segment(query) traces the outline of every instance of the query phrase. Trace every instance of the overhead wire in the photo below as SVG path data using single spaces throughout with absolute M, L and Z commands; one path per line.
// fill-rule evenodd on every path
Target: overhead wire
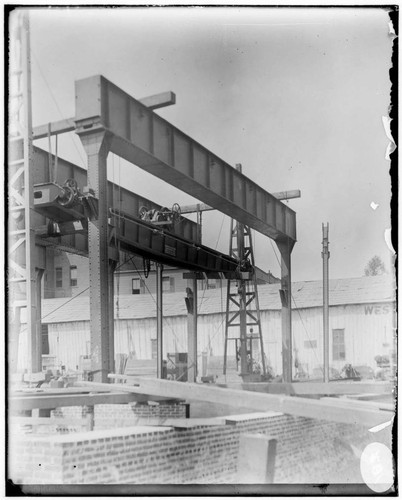
M 140 271 L 137 267 L 133 259 L 135 257 L 133 256 L 128 260 L 131 260 L 134 267 L 138 275 L 143 282 L 145 287 L 155 304 L 157 305 L 157 302 L 154 296 L 146 283 L 142 278 L 141 272 Z M 163 317 L 164 322 L 169 328 L 173 334 L 174 337 L 180 348 L 181 346 L 182 348 L 182 344 L 181 342 L 178 338 L 172 326 L 166 318 L 167 317 Z M 192 363 L 196 360 L 191 359 Z
M 48 313 L 42 316 L 41 315 L 41 320 L 45 319 L 46 318 L 54 313 L 58 310 L 65 306 L 72 301 L 84 293 L 89 290 L 90 286 L 87 287 L 76 294 Z M 128 262 L 129 258 L 119 265 L 116 269 L 116 271 L 121 268 L 124 264 Z M 27 327 L 23 327 L 25 328 L 22 328 L 20 333 L 22 333 L 26 331 Z
M 36 56 L 35 52 L 34 52 L 31 47 L 31 52 L 41 75 L 45 84 L 49 91 L 50 95 L 53 100 L 60 115 L 61 119 L 66 119 L 63 113 L 60 108 L 56 99 L 49 84 L 48 83 L 46 78 L 41 68 L 41 66 L 37 57 Z M 86 163 L 83 157 L 76 144 L 71 135 L 69 135 L 70 139 L 72 142 L 81 160 L 83 166 L 86 166 Z

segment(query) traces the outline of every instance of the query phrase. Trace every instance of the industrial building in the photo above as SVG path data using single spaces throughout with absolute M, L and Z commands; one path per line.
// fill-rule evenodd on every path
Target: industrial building
M 51 298 L 72 297 L 76 295 L 89 295 L 89 278 L 88 259 L 79 255 L 71 254 L 51 247 L 46 249 L 46 270 L 43 277 L 42 294 L 43 298 Z M 114 286 L 119 295 L 156 293 L 156 270 L 154 262 L 149 262 L 149 270 L 143 268 L 148 264 L 141 258 L 129 255 L 122 254 L 120 258 L 121 264 L 114 274 Z M 164 293 L 185 292 L 189 281 L 183 277 L 183 270 L 170 266 L 165 266 L 162 284 Z M 256 275 L 258 284 L 275 283 L 281 281 L 270 272 L 266 273 L 256 266 Z M 198 290 L 219 288 L 225 284 L 222 280 L 214 278 L 198 280 Z
M 377 367 L 375 356 L 386 356 L 395 361 L 395 291 L 389 275 L 330 280 L 330 366 L 340 373 L 345 364 L 370 367 L 374 372 Z M 75 299 L 44 299 L 42 306 L 44 344 L 48 347 L 43 355 L 46 366 L 73 372 L 82 370 L 82 359 L 90 357 L 89 297 L 80 295 Z M 293 377 L 302 372 L 309 378 L 321 379 L 323 362 L 322 307 L 322 282 L 293 283 L 294 318 L 293 323 L 293 344 L 297 362 L 293 369 Z M 115 298 L 115 352 L 132 356 L 139 360 L 154 360 L 154 370 L 156 373 L 156 302 L 151 292 L 142 296 L 123 294 Z M 226 287 L 205 290 L 201 293 L 198 314 L 198 366 L 202 367 L 202 355 L 223 360 Z M 259 285 L 259 292 L 264 348 L 268 361 L 275 375 L 281 375 L 281 349 L 279 284 Z M 185 302 L 185 288 L 181 291 L 167 294 L 164 301 L 165 342 L 164 353 L 187 352 L 187 312 Z M 20 352 L 26 352 L 26 339 L 21 338 Z M 235 357 L 234 343 L 230 348 L 230 356 Z M 20 357 L 21 368 L 26 365 L 26 358 Z M 155 279 L 150 276 L 147 283 Z M 222 372 L 217 377 L 223 379 Z

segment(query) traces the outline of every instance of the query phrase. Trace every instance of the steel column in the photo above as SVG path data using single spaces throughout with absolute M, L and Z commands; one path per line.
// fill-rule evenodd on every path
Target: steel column
M 186 302 L 188 314 L 187 317 L 188 345 L 188 382 L 196 382 L 197 372 L 197 279 L 192 279 L 192 289 L 187 287 L 187 298 Z
M 163 282 L 162 278 L 163 272 L 163 265 L 159 263 L 156 263 L 156 297 L 157 331 L 157 378 L 163 378 Z
M 281 287 L 282 317 L 282 372 L 283 382 L 292 382 L 292 310 L 291 302 L 292 298 L 291 287 L 291 253 L 293 246 L 286 243 L 277 242 L 278 249 L 280 250 L 281 256 Z
M 109 269 L 108 244 L 108 223 L 107 210 L 108 206 L 107 193 L 107 158 L 110 143 L 108 135 L 103 131 L 95 131 L 88 134 L 84 132 L 78 133 L 88 157 L 88 184 L 94 191 L 99 201 L 98 208 L 98 218 L 88 221 L 89 265 L 90 297 L 91 360 L 91 369 L 93 373 L 93 381 L 106 382 L 108 373 L 112 370 L 110 355 L 113 343 L 113 321 L 109 320 L 113 317 L 113 301 L 109 300 L 110 289 L 109 282 L 110 278 Z
M 116 269 L 117 265 L 117 261 L 113 260 L 109 260 L 109 278 L 108 282 L 109 290 L 109 371 L 115 374 L 115 363 L 114 340 L 114 273 Z
M 328 235 L 329 237 L 329 224 L 326 225 L 322 224 L 323 239 L 322 244 L 323 249 L 322 253 L 323 265 L 323 337 L 323 350 L 324 382 L 329 382 L 329 261 L 330 253 L 328 249 L 329 245 Z
M 35 268 L 35 305 L 34 303 L 35 311 L 35 324 L 32 325 L 31 346 L 31 362 L 33 367 L 35 367 L 35 372 L 42 372 L 42 335 L 41 312 L 41 281 L 44 273 L 44 269 Z

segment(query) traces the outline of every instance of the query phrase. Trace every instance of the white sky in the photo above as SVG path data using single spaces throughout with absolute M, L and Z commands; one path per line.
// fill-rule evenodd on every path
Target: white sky
M 269 192 L 300 189 L 303 197 L 288 202 L 297 215 L 297 241 L 293 253 L 292 280 L 297 281 L 322 279 L 321 223 L 330 223 L 330 278 L 361 276 L 368 260 L 377 253 L 390 269 L 390 253 L 384 239 L 384 230 L 390 226 L 390 191 L 389 162 L 384 159 L 388 143 L 381 118 L 388 113 L 390 85 L 391 41 L 386 10 L 377 8 L 187 8 L 39 9 L 31 12 L 33 125 L 75 116 L 74 81 L 100 73 L 134 97 L 139 98 L 168 90 L 176 92 L 177 104 L 157 112 L 230 164 L 242 163 L 244 173 Z M 109 178 L 122 181 L 126 187 L 163 205 L 192 203 L 190 197 L 110 154 Z M 227 253 L 229 245 L 229 218 L 217 212 L 204 213 L 203 243 Z M 280 269 L 269 239 L 256 233 L 255 249 L 257 265 L 280 276 Z M 59 154 L 81 166 L 85 165 L 85 152 L 73 133 L 59 138 Z M 375 211 L 369 206 L 373 202 L 379 205 Z M 37 144 L 46 148 L 46 140 Z

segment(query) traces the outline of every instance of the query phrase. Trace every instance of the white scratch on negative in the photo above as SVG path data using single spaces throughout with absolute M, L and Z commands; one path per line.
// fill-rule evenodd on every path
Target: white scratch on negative
M 278 27 L 287 26 L 306 25 L 328 25 L 331 23 L 247 23 L 226 23 L 222 25 L 225 26 L 265 26 Z
M 391 121 L 390 117 L 382 116 L 382 120 L 386 135 L 390 142 L 389 142 L 387 147 L 385 156 L 386 160 L 390 160 L 390 156 L 392 153 L 396 148 L 396 146 L 392 136 L 390 126 Z
M 384 237 L 386 244 L 388 248 L 392 253 L 393 254 L 395 254 L 395 251 L 392 244 L 391 234 L 391 230 L 390 228 L 386 228 L 384 232 Z
M 373 201 L 372 203 L 371 201 L 370 207 L 374 210 L 376 210 L 379 206 L 379 204 L 378 204 Z
M 384 429 L 392 424 L 393 419 L 389 421 L 378 425 L 373 427 L 369 429 L 369 432 L 375 433 L 380 431 Z

